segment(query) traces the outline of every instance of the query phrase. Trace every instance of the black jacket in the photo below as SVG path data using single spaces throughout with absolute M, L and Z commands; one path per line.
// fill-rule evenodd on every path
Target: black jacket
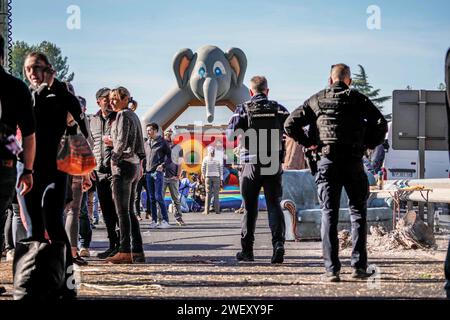
M 0 82 L 1 86 L 0 91 L 0 141 L 11 135 L 16 135 L 16 128 L 19 127 L 24 138 L 35 133 L 35 121 L 30 91 L 24 82 L 6 73 L 0 65 Z M 10 152 L 2 145 L 0 148 L 0 159 L 13 159 L 14 155 Z
M 78 99 L 68 91 L 66 85 L 56 79 L 50 88 L 46 86 L 42 86 L 38 88 L 34 88 L 32 92 L 34 103 L 34 108 L 36 119 L 36 156 L 34 166 L 35 171 L 45 174 L 51 174 L 57 171 L 57 167 L 56 162 L 58 147 L 67 127 L 67 113 L 71 114 L 85 137 L 88 138 L 89 134 L 84 120 L 84 116 Z
M 165 163 L 166 159 L 171 157 L 171 148 L 167 142 L 162 136 L 158 136 L 155 140 L 149 139 L 145 143 L 145 150 L 147 163 L 146 166 L 146 172 L 154 172 L 158 166 Z
M 318 132 L 317 116 L 310 104 L 324 96 L 324 89 L 305 101 L 303 105 L 294 110 L 285 122 L 285 130 L 288 136 L 292 138 L 300 144 L 308 148 L 313 145 L 321 145 Z M 369 148 L 373 149 L 384 141 L 387 130 L 387 122 L 377 107 L 364 95 L 355 90 L 351 90 L 351 94 L 354 95 L 353 100 L 357 104 L 357 108 L 366 124 L 366 130 L 363 147 Z M 329 88 L 335 92 L 339 92 L 350 89 L 345 83 L 341 82 L 336 82 Z M 349 131 L 353 128 L 347 128 Z M 308 130 L 305 129 L 309 126 Z

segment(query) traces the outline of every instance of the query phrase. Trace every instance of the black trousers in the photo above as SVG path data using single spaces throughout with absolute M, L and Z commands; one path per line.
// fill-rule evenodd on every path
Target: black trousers
M 97 193 L 104 221 L 106 226 L 108 239 L 109 239 L 109 246 L 111 249 L 115 248 L 119 246 L 119 242 L 120 234 L 116 230 L 119 224 L 117 215 L 113 199 L 112 186 L 112 174 L 107 174 L 97 173 Z
M 142 237 L 140 231 L 140 226 L 137 217 L 134 213 L 134 198 L 136 190 L 136 186 L 139 178 L 139 165 L 131 163 L 123 160 L 120 164 L 112 166 L 113 175 L 112 186 L 114 197 L 114 202 L 119 221 L 120 233 L 120 244 L 119 251 L 123 253 L 143 253 Z
M 367 228 L 366 224 L 367 208 L 367 201 L 369 193 L 369 189 L 368 178 L 364 171 L 362 160 L 358 159 L 343 159 L 333 160 L 326 158 L 322 158 L 318 164 L 318 172 L 316 176 L 316 181 L 318 188 L 318 194 L 322 212 L 322 220 L 321 231 L 323 254 L 326 270 L 330 272 L 338 272 L 342 268 L 339 259 L 338 224 L 340 203 L 342 188 L 344 187 L 348 196 L 352 230 L 352 245 L 351 266 L 355 268 L 367 268 Z
M 262 175 L 260 166 L 256 164 L 244 164 L 241 179 L 241 191 L 245 206 L 246 212 L 242 219 L 241 242 L 243 251 L 252 251 L 255 238 L 254 236 L 258 211 L 259 194 L 262 186 L 263 187 L 267 206 L 269 223 L 272 235 L 272 246 L 284 245 L 285 239 L 285 226 L 284 215 L 280 204 L 282 196 L 282 170 L 279 166 L 278 173 L 271 175 Z
M 150 198 L 147 186 L 146 176 L 145 172 L 142 177 L 139 180 L 137 184 L 135 198 L 135 214 L 140 216 L 141 210 L 140 211 L 141 205 L 141 197 L 142 189 L 145 189 L 146 193 L 146 213 L 150 215 L 151 213 L 151 209 Z
M 68 185 L 68 178 L 67 174 L 57 170 L 52 172 L 36 170 L 33 176 L 33 187 L 30 192 L 24 196 L 25 203 L 24 214 L 30 216 L 31 226 L 31 239 L 32 241 L 46 242 L 46 235 L 51 242 L 61 242 L 66 244 L 66 278 L 73 275 L 71 246 L 68 236 L 65 230 L 64 221 L 64 211 L 66 199 L 66 192 Z

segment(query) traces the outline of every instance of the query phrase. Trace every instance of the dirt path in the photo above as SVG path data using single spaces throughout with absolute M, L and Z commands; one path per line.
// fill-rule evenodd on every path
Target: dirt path
M 341 255 L 343 267 L 341 283 L 335 284 L 326 283 L 322 279 L 323 268 L 320 242 L 287 242 L 286 247 L 286 257 L 284 265 L 274 266 L 270 264 L 271 249 L 269 232 L 266 213 L 261 213 L 257 228 L 255 251 L 256 261 L 252 263 L 237 263 L 234 257 L 239 248 L 240 220 L 242 216 L 229 213 L 218 215 L 185 214 L 186 226 L 163 230 L 154 230 L 144 236 L 147 264 L 121 266 L 107 265 L 94 258 L 90 259 L 90 265 L 79 269 L 80 288 L 79 297 L 83 299 L 116 298 L 162 298 L 169 299 L 192 298 L 298 298 L 398 298 L 402 299 L 419 298 L 445 298 L 443 287 L 444 281 L 443 266 L 448 240 L 448 235 L 438 235 L 438 249 L 434 251 L 402 251 L 382 252 L 374 251 L 368 254 L 371 263 L 378 274 L 368 281 L 355 281 L 350 278 L 349 250 L 344 250 Z M 0 282 L 9 290 L 1 299 L 11 299 L 12 281 L 11 264 L 2 262 L 0 266 Z M 92 254 L 104 250 L 106 234 L 104 227 L 95 229 L 92 247 Z M 142 223 L 142 232 L 148 231 L 148 220 Z

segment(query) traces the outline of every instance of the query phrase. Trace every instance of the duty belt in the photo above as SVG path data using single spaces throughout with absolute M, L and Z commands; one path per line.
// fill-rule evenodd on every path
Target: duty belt
M 319 152 L 319 155 L 324 156 L 343 156 L 341 157 L 350 156 L 358 156 L 358 157 L 363 155 L 361 151 L 363 151 L 362 147 L 357 145 L 344 145 L 332 144 L 328 144 L 326 145 L 322 145 L 318 148 Z

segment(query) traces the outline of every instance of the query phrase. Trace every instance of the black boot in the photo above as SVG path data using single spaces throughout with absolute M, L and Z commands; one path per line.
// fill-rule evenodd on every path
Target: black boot
M 236 254 L 236 259 L 239 261 L 254 261 L 254 256 L 252 251 L 246 251 L 242 250 Z
M 273 251 L 273 255 L 271 259 L 271 263 L 274 264 L 279 264 L 283 263 L 285 251 L 284 246 L 282 243 L 277 243 L 274 247 Z
M 323 275 L 325 280 L 325 281 L 330 282 L 340 282 L 340 272 L 338 271 L 336 272 L 327 272 Z
M 374 274 L 373 273 L 369 273 L 366 268 L 355 268 L 352 273 L 351 277 L 355 279 L 365 279 L 370 277 Z
M 110 247 L 110 248 L 103 252 L 97 254 L 97 258 L 101 259 L 105 259 L 111 255 L 111 254 L 115 249 L 114 247 Z
M 241 239 L 241 244 L 242 250 L 236 254 L 236 259 L 239 261 L 254 261 L 253 247 L 253 243 L 250 244 L 242 238 Z

